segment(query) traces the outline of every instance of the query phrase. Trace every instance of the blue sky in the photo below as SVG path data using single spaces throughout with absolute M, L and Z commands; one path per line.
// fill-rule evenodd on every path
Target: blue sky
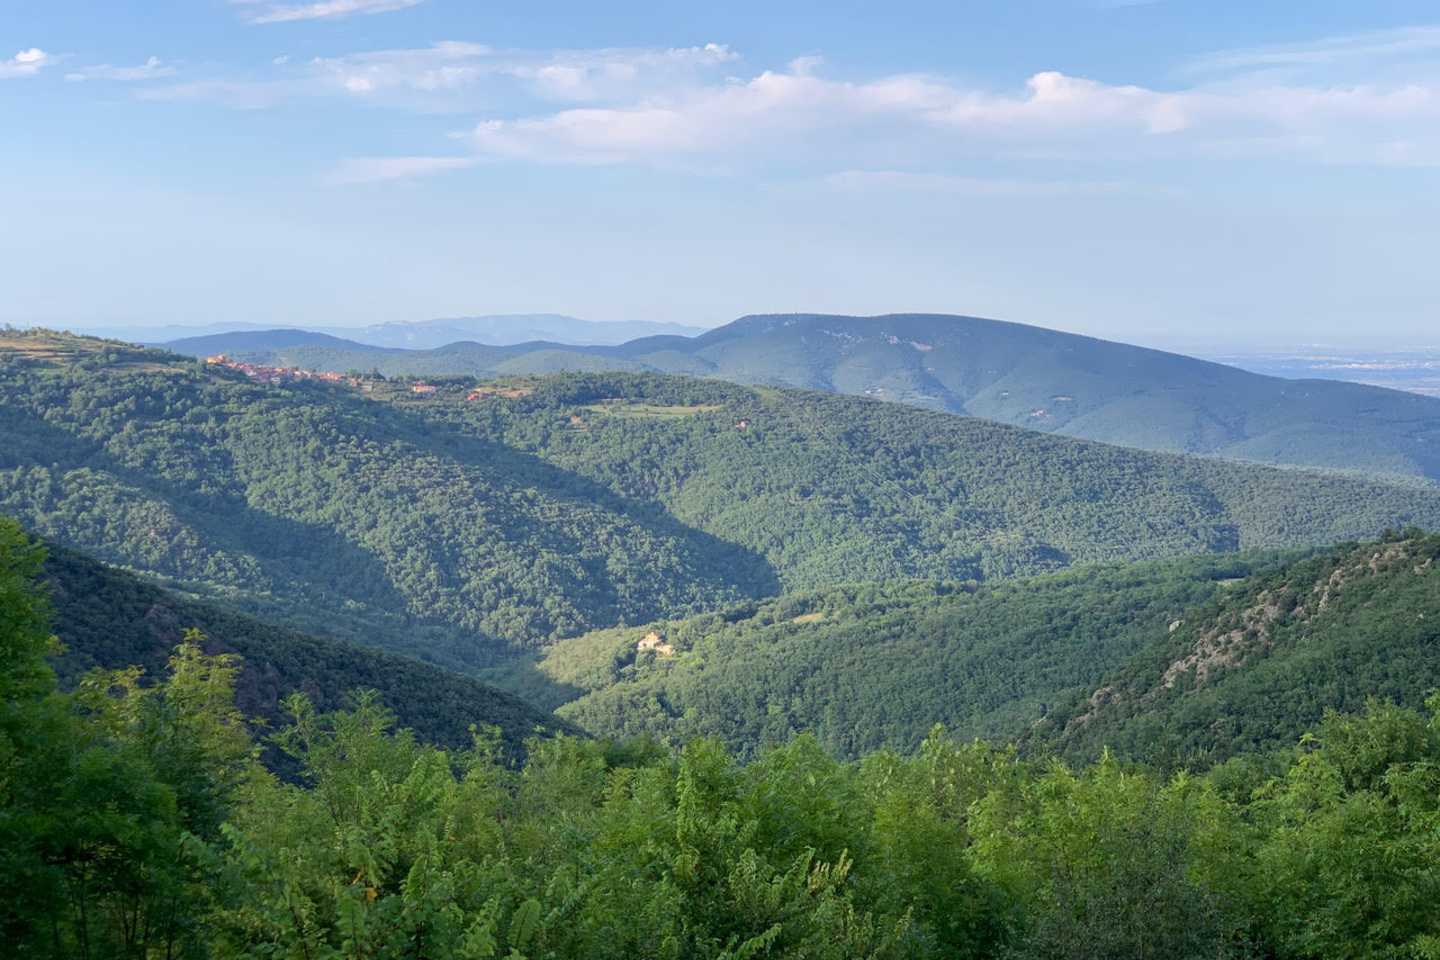
M 466 0 L 3 0 L 0 4 L 0 298 L 0 322 L 76 325 L 241 322 L 342 325 L 479 313 L 558 311 L 589 318 L 720 324 L 746 312 L 928 310 L 980 314 L 1145 343 L 1281 344 L 1308 341 L 1440 341 L 1435 261 L 1440 244 L 1440 12 L 1432 2 L 1020 0 L 984 3 L 521 3 Z

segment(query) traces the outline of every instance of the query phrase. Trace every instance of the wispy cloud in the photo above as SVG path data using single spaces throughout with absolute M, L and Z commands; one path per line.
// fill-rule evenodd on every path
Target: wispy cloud
M 1133 192 L 1137 189 L 1132 185 L 1118 182 L 1099 182 L 979 177 L 895 170 L 848 170 L 828 175 L 822 179 L 826 186 L 839 191 L 853 193 L 916 193 L 928 195 L 940 194 L 981 197 L 1026 197 L 1097 196 Z
M 237 110 L 258 110 L 271 107 L 286 100 L 291 94 L 289 87 L 281 82 L 266 80 L 230 80 L 202 79 L 192 81 L 148 86 L 134 92 L 138 99 L 154 102 L 219 104 Z
M 413 179 L 474 166 L 478 160 L 471 157 L 419 156 L 398 156 L 390 157 L 345 158 L 329 178 L 333 183 L 354 184 Z
M 6 79 L 26 77 L 35 75 L 42 69 L 53 64 L 56 60 L 53 56 L 38 48 L 30 48 L 18 52 L 8 60 L 0 61 L 0 79 Z
M 250 23 L 263 24 L 328 19 L 336 19 L 357 15 L 366 15 L 397 11 L 420 5 L 425 0 L 331 0 L 302 4 L 283 4 L 260 0 L 230 0 L 235 5 L 242 8 L 242 15 Z
M 120 67 L 104 64 L 84 67 L 66 74 L 65 79 L 70 82 L 83 82 L 93 80 L 118 81 L 124 82 L 141 81 L 171 76 L 177 72 L 173 66 L 165 64 L 157 57 L 152 56 L 140 65 L 128 67 Z
M 536 51 L 497 49 L 481 43 L 442 40 L 427 47 L 378 50 L 303 61 L 291 56 L 275 57 L 265 72 L 248 77 L 204 79 L 147 95 L 149 99 L 204 100 L 209 93 L 219 103 L 248 108 L 287 100 L 335 96 L 378 105 L 433 111 L 458 111 L 492 107 L 499 101 L 531 104 L 621 103 L 713 80 L 718 69 L 740 59 L 729 47 L 713 43 L 690 47 Z
M 423 48 L 384 50 L 330 58 L 317 58 L 309 64 L 314 75 L 331 86 L 354 96 L 373 97 L 389 95 L 451 93 L 475 87 L 485 81 L 514 82 L 534 96 L 564 102 L 592 102 L 641 95 L 692 81 L 700 73 L 738 59 L 738 55 L 724 45 L 713 43 L 685 48 L 637 49 L 627 48 L 539 52 L 498 50 L 483 44 L 449 41 Z
M 1440 26 L 1414 26 L 1402 28 L 1329 37 L 1313 41 L 1262 46 L 1220 51 L 1193 59 L 1186 66 L 1189 72 L 1255 71 L 1282 68 L 1318 67 L 1358 63 L 1432 57 L 1440 51 Z

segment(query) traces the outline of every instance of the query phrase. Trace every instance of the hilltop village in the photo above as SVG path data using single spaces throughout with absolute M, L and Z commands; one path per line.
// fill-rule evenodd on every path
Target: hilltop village
M 307 381 L 313 381 L 346 385 L 368 393 L 374 390 L 377 381 L 385 381 L 384 377 L 377 374 L 366 376 L 355 373 L 346 374 L 295 367 L 278 367 L 238 360 L 222 353 L 205 357 L 204 362 L 208 365 L 237 371 L 254 381 L 274 385 Z M 508 384 L 486 384 L 469 388 L 464 396 L 466 401 L 476 401 L 491 397 L 514 399 L 526 396 L 533 392 L 533 386 Z M 439 385 L 417 380 L 403 384 L 405 389 L 417 396 L 435 395 L 440 389 Z
M 253 380 L 274 384 L 307 380 L 315 380 L 327 382 L 348 382 L 353 386 L 358 386 L 360 381 L 358 377 L 347 377 L 337 372 L 310 370 L 292 367 L 276 367 L 251 363 L 234 359 L 223 353 L 205 357 L 205 364 L 239 371 Z
M 237 360 L 223 353 L 205 357 L 205 364 L 238 371 L 255 381 L 275 385 L 303 381 L 315 381 L 346 384 L 369 392 L 373 385 L 366 378 L 352 374 L 348 375 L 332 371 L 321 371 L 295 367 L 277 367 Z M 423 382 L 416 382 L 409 385 L 411 392 L 421 396 L 435 393 L 438 389 L 435 385 Z

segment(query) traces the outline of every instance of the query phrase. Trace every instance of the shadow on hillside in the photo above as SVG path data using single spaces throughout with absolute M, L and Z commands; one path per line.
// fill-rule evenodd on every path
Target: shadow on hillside
M 539 668 L 539 654 L 527 652 L 502 665 L 479 671 L 476 675 L 479 679 L 511 694 L 540 710 L 549 713 L 585 695 L 588 691 L 575 685 L 555 680 Z
M 495 487 L 516 490 L 537 489 L 563 502 L 599 507 L 630 519 L 651 534 L 683 545 L 686 569 L 707 571 L 706 579 L 746 597 L 764 597 L 779 593 L 780 581 L 772 565 L 758 552 L 686 524 L 674 516 L 658 501 L 628 497 L 597 481 L 548 462 L 535 455 L 467 433 L 454 424 L 427 418 L 422 414 L 386 404 L 387 414 L 397 422 L 397 439 L 442 459 L 456 461 L 481 472 Z M 656 609 L 639 612 L 642 619 L 655 619 L 674 612 Z
M 446 621 L 409 616 L 407 600 L 380 557 L 321 522 L 294 520 L 251 505 L 229 479 L 242 473 L 237 466 L 212 464 L 215 450 L 190 462 L 171 463 L 188 438 L 156 438 L 155 470 L 122 462 L 98 440 L 82 437 L 25 410 L 0 408 L 0 431 L 7 439 L 0 464 L 23 468 L 10 489 L 0 489 L 0 501 L 40 534 L 115 564 L 144 571 L 263 618 L 281 621 L 297 628 L 409 654 L 448 667 L 470 671 L 495 663 L 507 654 L 504 643 L 533 643 L 543 636 L 491 638 Z M 682 523 L 657 502 L 628 498 L 593 480 L 501 444 L 489 442 L 407 411 L 336 391 L 325 397 L 343 415 L 351 412 L 378 441 L 392 440 L 463 468 L 499 494 L 486 500 L 486 509 L 511 543 L 564 556 L 589 555 L 577 578 L 587 595 L 575 599 L 595 626 L 680 613 L 737 597 L 773 595 L 780 589 L 775 571 L 760 554 Z M 647 534 L 656 559 L 618 549 L 624 568 L 615 572 L 580 539 L 606 525 L 603 518 L 567 526 L 536 517 L 527 506 L 537 493 L 583 518 L 604 512 L 623 517 Z M 658 568 L 676 571 L 675 590 L 654 589 Z M 140 441 L 129 457 L 151 456 Z M 93 479 L 79 473 L 59 484 L 64 473 L 93 470 Z M 117 487 L 138 492 L 128 498 Z
M 527 738 L 576 729 L 496 687 L 407 658 L 315 636 L 256 620 L 218 606 L 191 601 L 68 549 L 53 546 L 45 565 L 45 578 L 54 602 L 56 630 L 67 648 L 50 660 L 64 689 L 73 689 L 87 670 L 141 666 L 148 682 L 165 677 L 169 657 L 188 629 L 198 627 L 205 635 L 203 647 L 207 654 L 238 654 L 240 661 L 234 689 L 236 705 L 249 722 L 253 737 L 263 744 L 263 760 L 271 770 L 293 779 L 299 773 L 297 764 L 267 738 L 291 722 L 283 702 L 291 692 L 303 692 L 320 712 L 349 708 L 357 691 L 375 690 L 400 727 L 413 730 L 421 740 L 456 750 L 472 746 L 471 725 L 499 728 L 502 757 L 512 762 L 522 759 Z
M 216 574 L 185 568 L 174 555 L 159 563 L 147 562 L 139 547 L 103 536 L 118 518 L 103 515 L 105 526 L 94 538 L 84 537 L 80 529 L 100 507 L 101 483 L 87 490 L 82 477 L 44 496 L 71 501 L 67 509 L 57 503 L 42 514 L 20 515 L 21 521 L 60 542 L 114 564 L 143 570 L 204 594 L 216 594 L 216 587 L 238 590 L 245 596 L 226 598 L 253 612 L 280 615 L 299 626 L 329 634 L 353 635 L 357 640 L 375 632 L 376 623 L 345 616 L 329 606 L 323 571 L 344 571 L 347 594 L 364 596 L 369 610 L 405 610 L 405 599 L 391 583 L 381 560 L 322 524 L 302 522 L 258 510 L 239 497 L 201 494 L 186 486 L 135 469 L 113 458 L 100 444 L 31 417 L 4 416 L 3 425 L 16 465 L 48 467 L 53 481 L 60 474 L 84 470 L 107 476 L 163 504 L 183 526 L 199 533 L 208 551 L 252 556 L 259 561 L 262 583 L 225 582 Z M 399 631 L 405 618 L 391 617 L 386 631 Z M 52 531 L 44 531 L 43 521 L 59 522 Z M 23 497 L 36 491 L 19 488 L 14 491 Z

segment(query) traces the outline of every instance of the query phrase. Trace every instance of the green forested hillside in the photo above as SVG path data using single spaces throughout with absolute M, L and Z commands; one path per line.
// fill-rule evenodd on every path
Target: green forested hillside
M 199 355 L 223 348 L 286 363 L 333 370 L 378 368 L 389 374 L 490 376 L 571 370 L 649 370 L 868 396 L 972 415 L 1033 429 L 1145 449 L 1208 454 L 1266 462 L 1392 473 L 1440 479 L 1440 400 L 1345 382 L 1279 379 L 1174 354 L 1024 325 L 969 317 L 916 314 L 858 317 L 799 314 L 746 317 L 697 337 L 651 337 L 614 347 L 564 347 L 554 344 L 528 344 L 502 348 L 464 342 L 429 351 L 383 351 L 360 344 L 342 345 L 317 336 L 308 344 L 296 330 L 239 334 L 177 343 L 177 349 Z
M 1027 749 L 1092 761 L 1108 746 L 1124 758 L 1199 770 L 1238 754 L 1266 753 L 1291 743 L 1330 709 L 1354 712 L 1373 696 L 1417 707 L 1440 685 L 1440 536 L 1415 536 L 1326 551 L 1316 556 L 1270 554 L 1100 567 L 990 585 L 916 583 L 861 586 L 786 597 L 683 620 L 599 632 L 558 642 L 532 663 L 511 667 L 502 681 L 602 736 L 654 735 L 678 743 L 697 736 L 716 737 L 744 756 L 807 731 L 838 755 L 855 756 L 883 747 L 911 750 L 937 722 L 959 736 L 1021 741 Z
M 234 960 L 383 957 L 710 960 L 769 957 L 791 960 L 1089 960 L 1100 957 L 1182 960 L 1429 960 L 1440 943 L 1440 697 L 1424 712 L 1374 702 L 1358 715 L 1328 714 L 1299 747 L 1276 756 L 1271 773 L 1233 763 L 1204 776 L 1165 776 L 1112 758 L 1078 769 L 934 733 L 910 756 L 884 750 L 844 764 L 804 736 L 740 765 L 715 741 L 698 740 L 677 751 L 559 737 L 534 743 L 522 770 L 507 769 L 484 740 L 450 751 L 422 743 L 371 697 L 342 712 L 321 712 L 303 695 L 286 699 L 287 722 L 271 741 L 294 762 L 296 782 L 281 782 L 264 769 L 234 694 L 238 664 L 181 643 L 154 685 L 137 685 L 132 670 L 93 674 L 73 693 L 58 692 L 45 662 L 50 623 L 38 585 L 41 558 L 13 524 L 0 524 L 0 931 L 8 958 Z
M 472 679 L 418 661 L 330 639 L 319 638 L 185 598 L 66 549 L 51 548 L 45 563 L 44 581 L 54 613 L 53 628 L 64 649 L 51 659 L 63 687 L 74 687 L 89 670 L 140 667 L 149 678 L 163 676 L 168 658 L 191 630 L 201 631 L 200 649 L 209 654 L 238 654 L 240 661 L 235 681 L 235 705 L 250 719 L 273 731 L 283 726 L 282 701 L 292 693 L 302 692 L 323 710 L 345 707 L 353 691 L 373 690 L 398 721 L 428 742 L 461 749 L 471 743 L 471 726 L 498 728 L 502 744 L 511 758 L 520 755 L 524 741 L 540 732 L 566 729 L 564 724 L 511 694 Z
M 525 640 L 770 592 L 777 583 L 768 564 L 750 552 L 678 522 L 656 504 L 634 501 L 479 432 L 465 432 L 428 415 L 424 404 L 375 401 L 357 391 L 313 383 L 277 388 L 254 385 L 238 375 L 140 355 L 110 353 L 67 364 L 0 358 L 0 511 L 16 515 L 44 537 L 297 626 L 393 647 L 451 664 L 473 664 L 495 650 L 495 638 Z
M 700 736 L 716 737 L 745 757 L 806 731 L 837 755 L 854 757 L 879 748 L 913 750 L 937 723 L 959 737 L 1014 738 L 1059 700 L 1076 697 L 1126 662 L 1185 611 L 1215 595 L 1221 582 L 1279 562 L 1276 558 L 1213 558 L 1102 567 L 988 585 L 920 582 L 863 585 L 790 596 L 684 620 L 599 632 L 559 642 L 528 668 L 513 667 L 504 681 L 590 731 L 605 736 L 655 735 L 676 743 Z
M 1290 743 L 1327 710 L 1356 711 L 1372 696 L 1417 706 L 1440 685 L 1440 536 L 1433 535 L 1343 547 L 1239 582 L 1184 615 L 1172 630 L 1158 634 L 1123 667 L 1055 709 L 1030 734 L 1038 741 L 1078 758 L 1094 757 L 1106 746 L 1152 763 L 1200 768 L 1238 754 L 1265 752 Z
M 269 617 L 465 667 L 485 664 L 507 646 L 716 608 L 734 601 L 855 581 L 912 578 L 988 580 L 1098 562 L 1329 542 L 1408 523 L 1440 526 L 1440 490 L 1132 451 L 875 401 L 650 375 L 562 375 L 475 391 L 460 383 L 420 396 L 402 382 L 255 384 L 237 373 L 91 340 L 13 336 L 0 354 L 0 507 L 47 538 Z

